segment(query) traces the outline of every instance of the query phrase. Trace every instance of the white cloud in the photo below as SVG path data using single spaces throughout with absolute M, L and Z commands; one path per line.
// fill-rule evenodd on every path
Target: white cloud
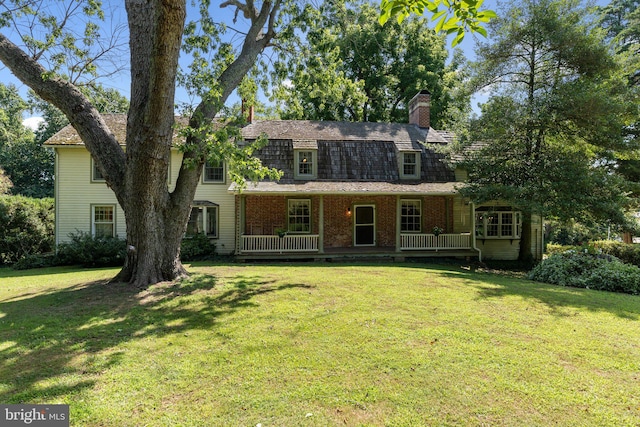
M 22 123 L 24 126 L 29 128 L 34 131 L 38 129 L 39 125 L 45 121 L 42 117 L 29 117 L 31 118 L 24 119 Z

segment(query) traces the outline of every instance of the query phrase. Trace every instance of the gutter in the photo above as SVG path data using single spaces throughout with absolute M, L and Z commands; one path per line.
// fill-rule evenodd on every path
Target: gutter
M 482 262 L 482 253 L 480 249 L 476 246 L 477 241 L 476 240 L 475 227 L 476 229 L 475 218 L 475 205 L 472 201 L 470 204 L 471 208 L 471 222 L 472 228 L 471 232 L 472 238 L 472 249 L 478 252 L 478 258 L 479 262 Z

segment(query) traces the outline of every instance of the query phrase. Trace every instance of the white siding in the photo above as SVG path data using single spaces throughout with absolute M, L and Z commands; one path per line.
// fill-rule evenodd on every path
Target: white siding
M 69 234 L 79 231 L 91 232 L 91 206 L 100 204 L 109 205 L 116 205 L 115 219 L 116 223 L 116 232 L 118 236 L 124 238 L 126 233 L 124 213 L 118 204 L 114 194 L 104 183 L 91 182 L 91 159 L 87 150 L 83 147 L 58 147 L 56 158 L 56 243 L 69 241 Z M 234 195 L 227 192 L 229 182 L 222 184 L 200 184 L 195 195 L 195 200 L 206 200 L 219 205 L 219 238 L 215 240 L 218 254 L 232 254 L 235 246 L 234 216 L 235 206 Z M 182 154 L 174 150 L 171 157 L 170 174 L 170 188 L 173 189 L 179 171 Z
M 71 147 L 67 148 L 57 148 L 56 165 L 56 238 L 57 244 L 69 240 L 69 234 L 81 231 L 91 233 L 91 205 L 116 205 L 115 216 L 116 234 L 122 238 L 126 237 L 124 214 L 113 193 L 104 182 L 91 182 L 91 157 L 86 149 L 79 147 Z

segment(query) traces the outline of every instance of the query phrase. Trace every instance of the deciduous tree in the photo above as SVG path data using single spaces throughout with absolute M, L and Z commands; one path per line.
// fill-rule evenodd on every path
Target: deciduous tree
M 283 58 L 282 67 L 277 67 L 279 81 L 286 80 L 289 84 L 279 86 L 275 94 L 281 108 L 283 118 L 293 119 L 387 122 L 404 122 L 408 120 L 407 103 L 419 90 L 428 89 L 432 98 L 431 121 L 433 127 L 440 128 L 449 120 L 455 103 L 459 110 L 470 103 L 466 97 L 453 99 L 457 73 L 455 66 L 446 66 L 447 55 L 444 37 L 437 35 L 425 18 L 410 17 L 401 24 L 391 21 L 382 26 L 376 22 L 376 9 L 368 3 L 356 2 L 327 1 L 317 8 L 307 7 L 301 18 L 303 31 L 284 52 L 292 52 Z

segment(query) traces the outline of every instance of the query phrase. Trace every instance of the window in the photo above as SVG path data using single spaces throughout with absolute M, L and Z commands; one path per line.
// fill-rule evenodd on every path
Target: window
M 401 232 L 421 232 L 421 200 L 401 200 Z
M 111 205 L 105 206 L 92 206 L 92 235 L 95 237 L 115 237 L 115 206 Z
M 317 150 L 294 150 L 295 165 L 294 176 L 295 179 L 312 179 L 317 177 Z
M 418 179 L 420 176 L 420 157 L 418 152 L 401 152 L 400 179 Z
M 203 182 L 208 183 L 225 183 L 225 168 L 223 162 L 213 163 L 215 162 L 206 162 L 204 169 L 203 176 Z
M 218 238 L 218 206 L 213 205 L 211 206 L 196 206 L 192 207 L 187 226 L 186 236 L 192 236 L 196 234 L 205 234 L 209 237 L 214 238 Z
M 476 236 L 480 238 L 510 238 L 508 239 L 520 238 L 521 232 L 521 213 L 508 210 L 498 211 L 493 210 L 489 212 L 488 208 L 480 208 L 476 210 Z M 506 210 L 511 208 L 502 208 Z
M 94 182 L 105 182 L 105 178 L 104 177 L 100 171 L 97 166 L 97 163 L 91 157 L 91 166 L 92 170 L 91 175 L 91 180 Z
M 311 201 L 307 199 L 290 199 L 288 202 L 288 231 L 295 233 L 311 233 Z

